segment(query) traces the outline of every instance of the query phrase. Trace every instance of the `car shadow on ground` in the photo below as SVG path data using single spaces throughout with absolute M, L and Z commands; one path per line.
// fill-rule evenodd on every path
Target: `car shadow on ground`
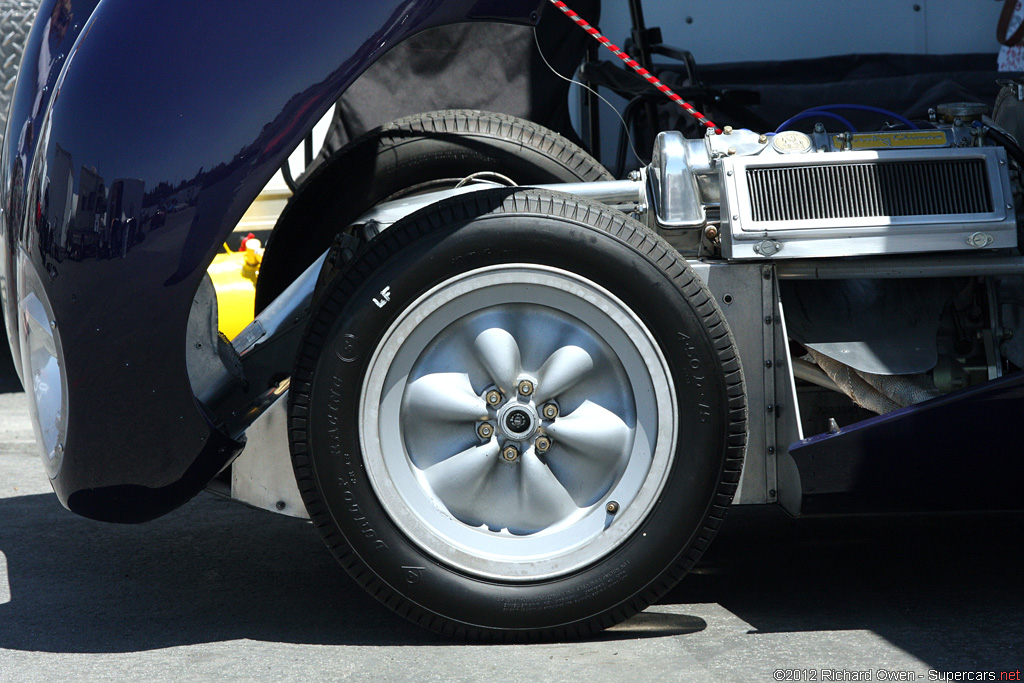
M 206 493 L 164 518 L 138 526 L 107 525 L 82 519 L 62 509 L 53 494 L 0 498 L 0 551 L 6 559 L 10 598 L 0 584 L 0 648 L 30 651 L 90 653 L 127 652 L 238 639 L 317 645 L 437 645 L 454 643 L 396 617 L 355 585 L 334 562 L 309 523 L 254 510 Z M 752 633 L 870 630 L 936 668 L 1019 668 L 1024 645 L 1024 581 L 1022 575 L 1024 513 L 791 520 L 776 509 L 736 508 L 699 567 L 662 601 L 662 606 L 717 603 L 750 625 Z M 698 633 L 707 627 L 704 620 L 683 610 L 654 607 L 599 637 L 610 640 Z
M 717 603 L 747 623 L 755 634 L 861 630 L 873 632 L 940 671 L 993 671 L 1021 669 L 1024 655 L 1024 512 L 803 518 L 790 519 L 780 509 L 736 507 L 697 568 L 663 599 L 663 604 Z
M 310 523 L 256 510 L 204 493 L 182 508 L 156 521 L 135 526 L 108 525 L 80 518 L 64 510 L 52 494 L 0 499 L 0 559 L 6 558 L 9 601 L 4 604 L 6 586 L 0 584 L 0 649 L 81 653 L 119 653 L 246 638 L 260 641 L 323 645 L 459 645 L 399 618 L 358 587 L 333 560 Z M 703 619 L 690 615 L 646 612 L 598 636 L 599 641 L 691 634 L 707 627 Z

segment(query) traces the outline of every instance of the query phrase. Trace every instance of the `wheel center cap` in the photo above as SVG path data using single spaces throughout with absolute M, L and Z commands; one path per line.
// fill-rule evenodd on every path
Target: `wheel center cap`
M 536 431 L 538 420 L 536 413 L 530 405 L 517 403 L 510 403 L 498 411 L 498 424 L 503 436 L 507 439 L 520 441 L 531 438 Z
M 510 433 L 520 434 L 526 431 L 529 427 L 529 417 L 527 413 L 521 409 L 513 410 L 506 414 L 505 419 L 505 425 Z

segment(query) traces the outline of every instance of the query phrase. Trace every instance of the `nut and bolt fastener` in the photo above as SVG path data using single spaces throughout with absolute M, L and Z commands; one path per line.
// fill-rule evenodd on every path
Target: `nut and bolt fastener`
M 542 411 L 543 417 L 549 420 L 555 419 L 559 415 L 558 407 L 552 403 L 548 403 L 543 407 Z
M 637 182 L 641 180 L 642 176 L 641 172 L 638 170 L 630 171 L 627 177 L 631 181 Z
M 615 514 L 619 511 L 620 505 L 615 501 L 610 501 L 606 506 L 606 511 L 610 514 Z
M 548 451 L 552 445 L 551 441 L 548 437 L 544 436 L 539 436 L 534 443 L 535 449 L 538 453 L 544 453 Z
M 502 450 L 502 455 L 505 460 L 509 462 L 513 462 L 518 459 L 519 455 L 519 451 L 515 446 L 509 445 Z
M 485 397 L 487 404 L 493 407 L 501 403 L 502 400 L 502 396 L 500 392 L 496 390 L 488 391 Z
M 486 422 L 478 424 L 477 432 L 480 437 L 484 439 L 488 439 L 492 437 L 494 433 L 494 429 L 492 425 Z
M 529 396 L 533 394 L 534 390 L 534 386 L 532 382 L 528 380 L 522 380 L 518 385 L 518 389 L 519 393 L 525 396 Z

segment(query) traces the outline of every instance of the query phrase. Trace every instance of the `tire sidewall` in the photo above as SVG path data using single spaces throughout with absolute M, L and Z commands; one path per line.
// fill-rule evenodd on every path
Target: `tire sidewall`
M 665 573 L 682 574 L 681 559 L 702 530 L 721 479 L 727 447 L 727 399 L 723 369 L 698 307 L 705 303 L 680 293 L 680 282 L 623 242 L 595 227 L 567 219 L 518 213 L 488 215 L 442 229 L 407 246 L 401 247 L 348 297 L 321 347 L 310 395 L 311 411 L 308 430 L 310 458 L 323 502 L 351 549 L 381 583 L 428 611 L 476 628 L 508 630 L 549 628 L 588 619 L 621 606 L 655 587 Z M 359 441 L 360 397 L 371 357 L 396 318 L 424 292 L 449 278 L 477 268 L 510 263 L 529 263 L 569 270 L 611 291 L 646 324 L 668 363 L 678 408 L 676 454 L 663 488 L 650 513 L 615 551 L 575 573 L 533 583 L 508 583 L 469 576 L 434 559 L 402 534 L 376 496 L 363 464 Z M 371 303 L 386 286 L 392 299 L 383 308 Z

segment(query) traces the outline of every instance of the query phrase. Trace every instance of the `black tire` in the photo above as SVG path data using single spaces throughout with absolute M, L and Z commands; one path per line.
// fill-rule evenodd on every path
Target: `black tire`
M 379 236 L 327 286 L 305 332 L 291 385 L 289 428 L 293 465 L 308 512 L 333 554 L 359 584 L 398 614 L 441 633 L 474 640 L 529 641 L 582 637 L 620 622 L 654 602 L 679 581 L 701 556 L 727 512 L 739 479 L 746 439 L 745 395 L 737 351 L 722 314 L 701 281 L 672 247 L 623 214 L 567 195 L 509 188 L 472 193 L 439 203 L 401 221 Z M 454 335 L 508 316 L 521 363 L 495 390 L 526 372 L 536 385 L 505 389 L 504 422 L 488 422 L 505 435 L 501 455 L 522 427 L 511 415 L 530 402 L 524 390 L 541 400 L 558 352 L 585 347 L 593 362 L 555 400 L 563 414 L 521 443 L 521 459 L 487 461 L 485 476 L 452 468 L 493 455 L 490 438 L 452 458 L 443 454 L 463 447 L 445 445 L 437 462 L 447 469 L 435 480 L 413 441 L 434 448 L 434 434 L 463 440 L 476 421 L 437 427 L 450 417 L 447 393 L 438 393 L 440 406 L 416 397 L 420 380 L 461 382 L 442 368 L 463 369 Z M 548 504 L 548 490 L 529 489 L 525 505 L 503 505 L 506 489 L 482 489 L 487 495 L 469 495 L 463 486 L 489 486 L 485 478 L 515 476 L 529 487 L 569 473 L 567 491 L 592 493 L 582 482 L 594 471 L 616 482 L 585 501 L 579 517 Z M 632 499 L 617 497 L 633 475 L 604 436 L 620 434 L 629 401 L 634 401 L 633 440 L 623 451 L 644 482 Z M 403 471 L 414 460 L 435 508 L 402 503 L 392 489 L 418 500 Z M 404 374 L 406 358 L 414 358 L 397 412 L 387 400 L 392 373 Z M 478 370 L 466 368 L 475 395 L 491 398 Z M 590 437 L 596 466 L 579 459 L 580 434 Z M 562 431 L 589 403 L 585 432 Z M 555 351 L 536 369 L 547 352 L 533 353 L 538 338 Z M 578 389 L 586 398 L 617 407 L 594 413 L 593 403 L 573 394 Z M 612 311 L 607 321 L 589 307 L 594 301 Z M 543 458 L 539 453 L 540 435 L 555 441 Z M 461 550 L 454 550 L 450 539 L 466 534 Z M 422 534 L 421 521 L 441 538 Z M 567 326 L 549 328 L 546 316 Z M 604 341 L 615 356 L 601 356 Z M 402 447 L 388 449 L 397 434 Z M 660 399 L 671 394 L 676 409 Z
M 330 245 L 336 234 L 374 205 L 417 188 L 425 190 L 449 187 L 471 174 L 483 171 L 497 172 L 522 185 L 567 182 L 611 180 L 612 176 L 589 154 L 560 135 L 540 125 L 508 115 L 471 110 L 448 110 L 418 114 L 400 119 L 368 132 L 342 148 L 312 172 L 285 208 L 266 246 L 256 290 L 256 312 L 261 311 Z

